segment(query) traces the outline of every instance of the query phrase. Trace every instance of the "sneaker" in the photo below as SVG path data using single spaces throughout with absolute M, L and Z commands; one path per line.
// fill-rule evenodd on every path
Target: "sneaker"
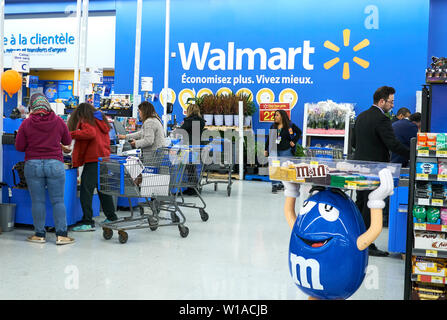
M 75 227 L 71 230 L 74 232 L 84 232 L 95 231 L 95 227 L 90 225 L 82 225 Z
M 34 235 L 29 237 L 26 240 L 30 242 L 39 243 L 45 243 L 46 241 L 45 237 L 39 237 Z
M 57 236 L 56 241 L 56 245 L 61 245 L 70 244 L 75 242 L 74 238 L 69 237 Z
M 272 193 L 277 193 L 278 189 L 279 188 L 275 185 L 272 185 Z
M 113 222 L 107 218 L 105 220 L 101 222 L 101 224 L 105 224 Z

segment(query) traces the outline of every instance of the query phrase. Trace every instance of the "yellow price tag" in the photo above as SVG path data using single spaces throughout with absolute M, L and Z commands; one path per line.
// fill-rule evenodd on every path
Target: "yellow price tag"
M 319 163 L 316 161 L 310 161 L 311 166 L 312 165 L 316 165 L 317 167 Z
M 443 204 L 443 200 L 441 199 L 432 199 L 432 205 L 438 206 L 442 206 Z
M 436 276 L 432 276 L 431 278 L 431 282 L 434 283 L 438 283 L 442 284 L 444 283 L 444 279 L 442 277 Z
M 422 223 L 414 223 L 414 229 L 417 230 L 425 230 L 426 228 L 426 224 Z
M 443 232 L 447 232 L 447 225 L 442 225 L 441 228 L 442 233 Z
M 438 256 L 437 251 L 433 250 L 426 250 L 426 256 L 429 257 L 436 257 Z
M 438 178 L 436 178 L 440 181 L 447 181 L 447 175 L 438 175 Z
M 429 150 L 418 150 L 418 156 L 428 156 L 429 154 Z
M 447 150 L 440 150 L 436 152 L 436 156 L 439 157 L 447 157 Z
M 428 174 L 424 174 L 418 173 L 417 175 L 416 173 L 416 178 L 420 180 L 428 180 Z
M 272 167 L 280 167 L 280 160 L 272 160 Z

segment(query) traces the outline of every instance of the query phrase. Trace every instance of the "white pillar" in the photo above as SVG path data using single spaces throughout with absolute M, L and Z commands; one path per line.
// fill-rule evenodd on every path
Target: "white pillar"
M 135 53 L 134 77 L 133 98 L 132 117 L 137 119 L 138 111 L 138 105 L 141 100 L 137 98 L 139 94 L 139 87 L 140 67 L 140 63 L 141 41 L 141 36 L 142 14 L 142 10 L 143 0 L 137 0 L 137 6 L 136 29 Z
M 244 134 L 243 127 L 244 123 L 243 114 L 243 101 L 239 101 L 239 112 L 238 116 L 239 120 L 239 180 L 243 180 L 244 160 L 243 162 L 244 156 L 243 148 L 244 142 Z M 248 144 L 248 140 L 247 138 L 247 142 Z M 248 145 L 247 148 L 248 150 Z
M 169 77 L 169 62 L 170 54 L 169 49 L 169 45 L 170 21 L 170 0 L 166 0 L 166 11 L 165 34 L 165 60 L 164 81 L 165 97 L 163 106 L 164 110 L 163 118 L 164 132 L 167 133 L 167 105 L 168 99 Z
M 88 28 L 88 18 L 89 4 L 89 0 L 83 0 L 82 7 L 81 29 L 80 48 L 79 54 L 80 56 L 80 71 L 85 72 L 87 68 L 87 50 Z M 85 88 L 81 87 L 79 93 L 79 103 L 85 102 Z
M 75 31 L 76 36 L 75 40 L 76 42 L 75 49 L 76 47 L 75 62 L 74 74 L 73 91 L 73 95 L 78 97 L 80 96 L 79 91 L 79 76 L 80 60 L 81 28 L 81 16 L 82 0 L 77 0 L 76 19 L 76 33 Z
M 4 36 L 4 18 L 5 0 L 0 0 L 0 40 L 1 38 L 0 45 L 0 83 L 1 81 L 1 77 L 4 70 L 4 40 L 3 42 Z M 3 91 L 0 87 L 0 182 L 3 181 L 3 144 L 1 143 L 3 134 L 3 126 L 4 104 L 4 96 Z M 0 192 L 0 203 L 2 203 L 2 192 Z

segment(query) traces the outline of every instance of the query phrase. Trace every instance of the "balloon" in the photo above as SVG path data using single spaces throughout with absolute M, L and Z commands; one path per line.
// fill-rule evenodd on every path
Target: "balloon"
M 22 78 L 20 74 L 17 71 L 13 70 L 8 70 L 3 73 L 1 79 L 1 85 L 2 89 L 6 91 L 10 97 L 21 89 L 22 85 Z

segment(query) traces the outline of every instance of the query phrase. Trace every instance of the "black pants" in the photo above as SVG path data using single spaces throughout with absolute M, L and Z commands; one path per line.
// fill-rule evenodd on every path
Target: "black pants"
M 369 194 L 373 191 L 372 190 L 369 190 L 365 191 L 357 191 L 356 195 L 357 197 L 355 204 L 356 204 L 363 218 L 363 220 L 365 224 L 367 230 L 370 226 L 371 221 L 370 216 L 370 210 L 367 205 L 368 199 Z M 389 198 L 388 196 L 385 200 L 385 207 L 383 210 L 383 219 L 384 223 L 388 224 L 389 204 Z
M 98 162 L 92 163 L 85 163 L 81 177 L 80 196 L 81 208 L 82 206 L 83 214 L 82 224 L 87 224 L 95 227 L 95 223 L 93 219 L 93 210 L 92 206 L 94 190 L 97 189 L 98 179 Z M 118 219 L 115 212 L 115 208 L 112 196 L 104 194 L 98 191 L 99 198 L 103 211 L 105 215 L 110 221 L 114 221 Z

